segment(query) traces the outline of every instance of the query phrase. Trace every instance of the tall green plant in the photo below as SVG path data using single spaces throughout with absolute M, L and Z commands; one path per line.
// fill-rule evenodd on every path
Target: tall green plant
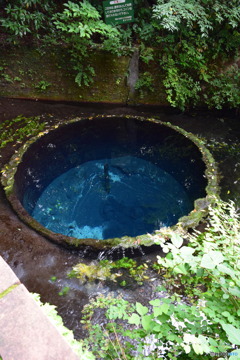
M 67 50 L 70 55 L 70 61 L 76 73 L 75 81 L 81 86 L 81 84 L 88 85 L 91 83 L 95 72 L 91 65 L 86 65 L 86 60 L 89 54 L 90 49 L 98 42 L 100 43 L 107 39 L 109 39 L 114 42 L 119 36 L 118 30 L 109 25 L 106 25 L 103 21 L 98 11 L 88 1 L 84 0 L 83 2 L 77 3 L 69 1 L 65 3 L 63 11 L 55 14 L 53 18 L 53 22 L 58 32 L 58 38 L 68 46 Z
M 233 96 L 229 96 L 229 87 L 233 88 L 238 86 L 237 80 L 226 73 L 225 80 L 219 79 L 218 84 L 221 80 L 222 90 L 218 92 L 218 96 L 214 98 L 214 89 L 216 86 L 214 79 L 218 76 L 219 68 L 224 67 L 224 62 L 237 56 L 240 45 L 240 35 L 239 31 L 240 21 L 240 8 L 237 0 L 228 3 L 217 0 L 189 0 L 185 1 L 181 0 L 158 0 L 157 5 L 153 7 L 153 17 L 156 22 L 155 26 L 159 32 L 162 31 L 162 36 L 159 40 L 163 48 L 160 64 L 165 72 L 165 77 L 164 84 L 167 91 L 168 99 L 172 106 L 177 107 L 183 110 L 192 103 L 199 104 L 204 101 L 203 92 L 208 99 L 207 104 L 213 104 L 221 109 L 224 105 L 237 108 L 240 104 L 240 99 L 236 100 Z

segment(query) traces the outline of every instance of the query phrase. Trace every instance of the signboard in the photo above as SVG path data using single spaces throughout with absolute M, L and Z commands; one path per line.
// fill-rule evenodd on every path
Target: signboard
M 105 20 L 106 24 L 114 25 L 128 23 L 134 21 L 134 17 L 133 4 L 132 0 L 110 0 L 106 1 L 103 1 Z

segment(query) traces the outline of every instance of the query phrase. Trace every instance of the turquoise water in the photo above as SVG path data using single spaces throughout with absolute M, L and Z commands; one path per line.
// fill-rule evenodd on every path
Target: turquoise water
M 44 190 L 38 199 L 32 212 L 32 216 L 45 227 L 57 233 L 80 238 L 106 239 L 115 237 L 134 236 L 153 232 L 161 227 L 168 226 L 175 224 L 181 216 L 185 215 L 192 210 L 192 204 L 183 186 L 171 175 L 149 161 L 133 156 L 124 156 L 113 158 L 88 161 L 65 172 L 51 182 Z

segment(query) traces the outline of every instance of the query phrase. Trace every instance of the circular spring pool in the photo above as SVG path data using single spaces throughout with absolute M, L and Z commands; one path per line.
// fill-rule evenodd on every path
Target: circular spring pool
M 134 117 L 105 116 L 88 119 L 76 119 L 30 142 L 21 155 L 21 160 L 15 169 L 14 184 L 8 197 L 21 218 L 37 230 L 57 242 L 75 243 L 75 245 L 84 245 L 88 244 L 99 247 L 110 244 L 109 240 L 118 238 L 113 244 L 120 244 L 124 237 L 137 237 L 177 223 L 179 219 L 194 210 L 194 200 L 207 196 L 206 189 L 209 180 L 205 170 L 209 165 L 203 159 L 202 153 L 193 141 L 180 131 L 157 120 Z

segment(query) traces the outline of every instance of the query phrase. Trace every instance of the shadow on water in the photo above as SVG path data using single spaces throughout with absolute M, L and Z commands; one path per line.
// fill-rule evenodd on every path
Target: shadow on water
M 135 285 L 131 288 L 125 287 L 117 287 L 116 284 L 105 281 L 91 282 L 82 282 L 78 279 L 68 277 L 68 274 L 76 264 L 82 262 L 89 266 L 97 261 L 106 259 L 117 260 L 123 257 L 134 258 L 139 264 L 144 263 L 149 264 L 155 261 L 157 255 L 162 255 L 160 247 L 155 246 L 150 248 L 137 246 L 129 249 L 124 249 L 117 247 L 105 252 L 96 252 L 89 247 L 76 251 L 58 246 L 37 233 L 21 222 L 13 212 L 5 197 L 2 189 L 0 189 L 0 220 L 1 224 L 0 239 L 0 253 L 30 291 L 40 293 L 42 301 L 55 304 L 66 325 L 75 331 L 75 336 L 79 338 L 85 335 L 80 323 L 81 310 L 90 299 L 100 294 L 105 295 L 110 293 L 114 295 L 121 295 L 129 301 L 137 301 L 145 303 L 156 295 L 154 291 L 160 280 L 155 273 L 149 274 L 149 280 L 142 285 Z M 104 113 L 109 114 L 123 114 L 147 116 L 158 116 L 164 121 L 169 121 L 205 139 L 212 146 L 213 154 L 217 157 L 222 145 L 226 151 L 219 154 L 220 167 L 222 174 L 222 192 L 226 199 L 239 196 L 240 191 L 239 184 L 240 174 L 239 157 L 236 149 L 232 146 L 232 154 L 227 151 L 228 145 L 234 139 L 235 143 L 240 140 L 236 117 L 218 113 L 198 112 L 187 114 L 182 114 L 157 108 L 145 107 L 121 107 L 117 105 L 100 105 L 66 104 L 24 101 L 8 99 L 0 99 L 0 121 L 16 117 L 17 115 L 32 116 L 40 115 L 42 120 L 53 124 L 63 119 L 71 119 L 77 116 L 93 116 Z M 2 165 L 10 159 L 14 151 L 13 146 L 7 146 L 1 153 L 0 161 Z M 110 170 L 105 166 L 104 170 L 105 178 L 105 191 L 108 192 L 109 188 L 107 178 Z

